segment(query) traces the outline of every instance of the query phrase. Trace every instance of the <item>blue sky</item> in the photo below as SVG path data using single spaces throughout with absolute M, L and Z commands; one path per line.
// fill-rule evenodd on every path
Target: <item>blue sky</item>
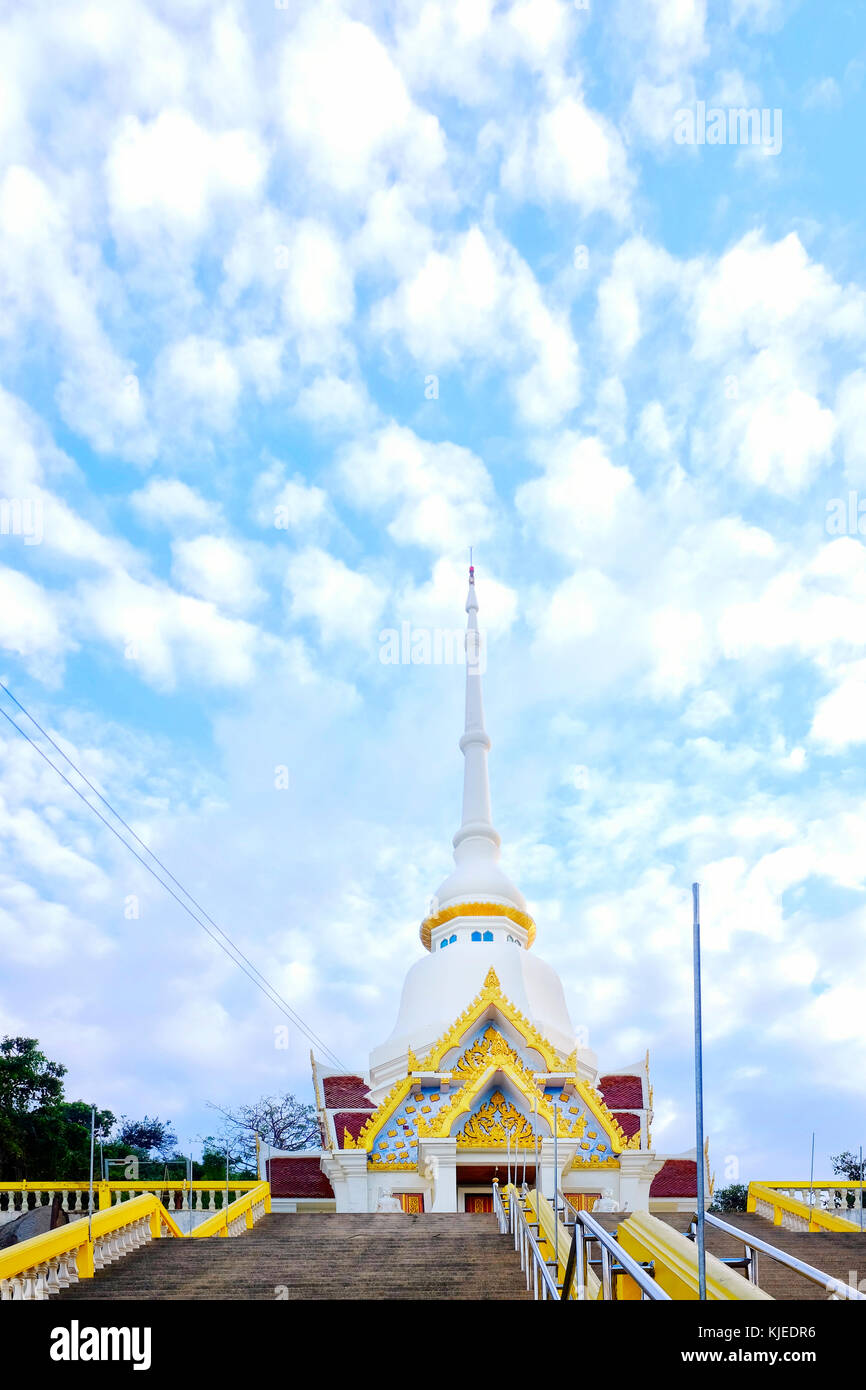
M 827 530 L 828 507 L 866 488 L 866 307 L 861 133 L 866 115 L 866 22 L 855 3 L 826 9 L 761 0 L 575 6 L 555 0 L 393 4 L 33 3 L 5 6 L 0 49 L 0 497 L 38 518 L 38 537 L 9 522 L 0 536 L 0 675 L 340 1057 L 357 1068 L 390 1030 L 428 897 L 447 871 L 460 806 L 462 674 L 452 666 L 382 663 L 383 628 L 454 629 L 462 623 L 468 545 L 475 546 L 481 624 L 490 636 L 486 691 L 494 810 L 508 869 L 538 919 L 537 951 L 561 970 L 573 1016 L 609 1070 L 651 1052 L 658 1148 L 675 1153 L 691 1146 L 690 882 L 704 884 L 707 1121 L 718 1178 L 805 1176 L 813 1127 L 820 1159 L 864 1140 L 866 556 L 858 526 Z M 206 1102 L 236 1103 L 285 1086 L 309 1094 L 308 1043 L 274 1049 L 278 1015 L 6 725 L 0 732 L 0 1030 L 35 1035 L 70 1069 L 69 1090 L 123 1113 L 169 1116 L 183 1138 L 214 1128 Z M 677 143 L 675 121 L 697 108 L 767 110 L 781 145 Z

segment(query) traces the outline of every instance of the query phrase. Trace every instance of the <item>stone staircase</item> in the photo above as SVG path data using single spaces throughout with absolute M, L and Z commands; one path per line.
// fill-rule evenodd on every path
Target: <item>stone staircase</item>
M 858 1280 L 866 1280 L 866 1232 L 800 1232 L 787 1230 L 754 1213 L 719 1213 L 722 1220 L 815 1267 L 830 1276 L 858 1286 Z M 760 1252 L 758 1256 L 759 1286 L 776 1299 L 802 1301 L 828 1300 L 828 1292 L 822 1287 Z M 743 1256 L 743 1247 L 736 1239 L 708 1225 L 706 1229 L 706 1247 L 708 1252 L 720 1258 Z M 692 1221 L 688 1213 L 660 1214 L 660 1218 L 679 1231 L 686 1233 Z M 599 1214 L 598 1220 L 611 1232 L 625 1218 L 621 1215 Z
M 457 1214 L 393 1215 L 388 1214 L 269 1214 L 239 1238 L 186 1239 L 164 1238 L 146 1245 L 89 1279 L 64 1290 L 55 1301 L 200 1300 L 259 1301 L 325 1299 L 523 1300 L 529 1298 L 511 1238 L 500 1235 L 493 1215 Z

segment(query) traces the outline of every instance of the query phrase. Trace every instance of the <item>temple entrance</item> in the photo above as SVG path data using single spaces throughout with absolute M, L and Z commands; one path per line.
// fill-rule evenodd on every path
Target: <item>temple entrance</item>
M 492 1192 L 487 1194 L 481 1193 L 466 1193 L 464 1197 L 465 1204 L 464 1209 L 466 1212 L 482 1214 L 485 1213 L 492 1213 L 493 1209 L 493 1198 Z

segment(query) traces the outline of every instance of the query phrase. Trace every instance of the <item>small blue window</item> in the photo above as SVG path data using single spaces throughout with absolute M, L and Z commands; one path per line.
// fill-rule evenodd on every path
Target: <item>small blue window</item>
M 444 949 L 448 944 L 448 943 L 447 939 L 442 939 L 440 942 L 440 949 Z
M 452 935 L 449 940 L 449 944 L 455 943 L 457 939 L 456 935 Z
M 484 933 L 483 938 L 484 941 L 493 941 L 493 932 L 489 930 Z
M 480 931 L 474 931 L 471 935 L 471 939 L 474 943 L 476 941 L 480 942 L 482 938 Z

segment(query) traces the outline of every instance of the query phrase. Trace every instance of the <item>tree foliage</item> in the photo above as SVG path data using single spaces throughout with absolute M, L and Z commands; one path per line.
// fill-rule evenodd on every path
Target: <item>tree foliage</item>
M 154 1152 L 160 1157 L 164 1157 L 177 1143 L 177 1138 L 168 1123 L 161 1122 L 158 1117 L 150 1117 L 146 1115 L 140 1121 L 130 1120 L 124 1114 L 116 1136 L 116 1142 L 130 1151 L 141 1151 L 149 1158 Z
M 866 1158 L 861 1162 L 859 1155 L 851 1151 L 844 1151 L 839 1154 L 831 1157 L 834 1175 L 844 1177 L 851 1181 L 863 1181 L 866 1177 Z
M 733 1184 L 728 1187 L 716 1190 L 710 1210 L 720 1212 L 746 1211 L 747 1207 L 748 1187 L 742 1184 Z
M 255 1172 L 256 1152 L 255 1137 L 257 1133 L 262 1142 L 272 1148 L 292 1152 L 320 1145 L 321 1139 L 316 1112 L 313 1105 L 299 1101 L 293 1094 L 287 1093 L 281 1096 L 264 1096 L 253 1104 L 243 1105 L 231 1111 L 226 1111 L 227 1131 L 235 1138 L 240 1160 Z M 223 1146 L 223 1163 L 225 1150 Z

